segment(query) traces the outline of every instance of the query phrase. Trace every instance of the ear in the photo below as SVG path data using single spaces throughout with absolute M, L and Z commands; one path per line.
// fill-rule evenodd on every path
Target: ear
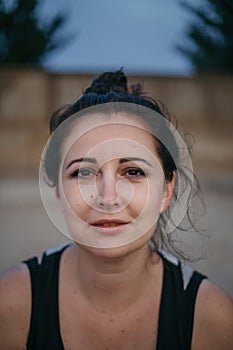
M 165 183 L 164 190 L 164 194 L 161 205 L 161 213 L 167 210 L 171 201 L 174 190 L 174 188 L 176 180 L 176 174 L 177 173 L 173 172 L 173 176 L 171 181 L 166 181 Z

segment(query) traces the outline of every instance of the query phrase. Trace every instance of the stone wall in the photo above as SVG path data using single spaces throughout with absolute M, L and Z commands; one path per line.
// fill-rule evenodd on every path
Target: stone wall
M 0 162 L 1 176 L 16 176 L 37 173 L 41 154 L 48 136 L 48 121 L 51 114 L 54 110 L 67 103 L 72 103 L 89 84 L 94 76 L 90 74 L 59 74 L 49 73 L 42 70 L 5 69 L 0 71 Z M 233 171 L 233 144 L 232 137 L 233 115 L 233 77 L 211 76 L 183 77 L 149 76 L 134 76 L 128 77 L 131 83 L 143 82 L 144 90 L 150 95 L 162 101 L 171 113 L 175 114 L 181 126 L 196 137 L 196 142 L 194 160 L 199 168 L 211 167 L 217 170 L 222 168 Z

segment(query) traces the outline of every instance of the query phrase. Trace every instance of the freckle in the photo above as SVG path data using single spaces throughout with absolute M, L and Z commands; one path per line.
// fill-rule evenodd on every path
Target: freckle
M 21 327 L 22 332 L 25 328 L 23 327 Z
M 77 295 L 77 290 L 74 290 L 74 294 Z
M 141 318 L 137 318 L 137 321 L 140 322 L 141 320 Z
M 121 333 L 125 333 L 125 330 L 123 329 L 122 328 Z
M 106 312 L 106 310 L 102 310 L 102 314 L 105 314 Z
M 93 198 L 93 195 L 90 195 L 90 198 Z
M 113 319 L 109 319 L 111 320 L 109 321 L 113 323 L 115 321 Z
M 14 309 L 11 307 L 9 307 L 9 310 L 12 311 Z

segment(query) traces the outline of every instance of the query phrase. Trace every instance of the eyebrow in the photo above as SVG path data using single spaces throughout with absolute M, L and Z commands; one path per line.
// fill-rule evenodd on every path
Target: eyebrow
M 83 158 L 75 159 L 70 162 L 66 167 L 65 169 L 69 169 L 68 168 L 75 163 L 84 162 L 88 162 L 93 164 L 97 164 L 97 160 L 94 158 L 85 157 Z M 120 164 L 132 161 L 140 161 L 152 167 L 152 165 L 146 160 L 142 158 L 138 157 L 126 157 L 128 158 L 123 158 L 119 159 L 119 162 Z
M 134 161 L 140 161 L 152 167 L 152 164 L 151 164 L 146 160 L 142 158 L 138 157 L 128 157 L 126 158 L 121 158 L 119 161 L 120 164 L 127 162 Z
M 72 160 L 66 167 L 65 169 L 67 169 L 73 164 L 79 162 L 87 162 L 95 164 L 97 164 L 97 162 L 95 158 L 91 158 L 85 157 L 86 158 L 81 158 Z

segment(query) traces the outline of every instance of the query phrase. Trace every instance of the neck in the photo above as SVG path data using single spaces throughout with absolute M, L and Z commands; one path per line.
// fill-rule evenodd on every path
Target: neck
M 139 249 L 120 257 L 110 257 L 94 254 L 82 248 L 78 248 L 78 255 L 77 253 L 79 275 L 78 276 L 79 285 L 83 295 L 99 310 L 103 304 L 105 309 L 109 306 L 109 308 L 123 309 L 136 301 L 140 296 L 144 296 L 156 287 L 155 278 L 161 278 L 161 271 L 159 262 L 160 258 L 151 252 L 149 247 L 146 245 Z

